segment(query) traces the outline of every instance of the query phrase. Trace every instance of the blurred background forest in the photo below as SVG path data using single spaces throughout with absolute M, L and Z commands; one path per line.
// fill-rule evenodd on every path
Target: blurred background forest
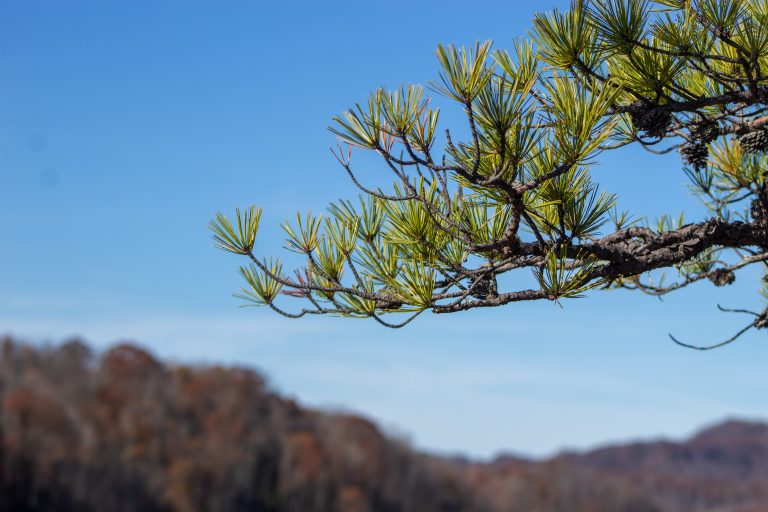
M 0 344 L 0 510 L 19 512 L 159 511 L 410 512 L 672 512 L 681 511 L 756 512 L 768 509 L 768 424 L 731 421 L 712 427 L 684 442 L 648 442 L 613 446 L 582 453 L 568 453 L 538 461 L 507 455 L 485 462 L 426 454 L 412 449 L 406 441 L 383 434 L 372 421 L 354 415 L 317 411 L 274 393 L 260 374 L 241 367 L 167 365 L 139 346 L 119 344 L 100 356 L 77 339 L 54 347 L 34 347 L 6 338 Z

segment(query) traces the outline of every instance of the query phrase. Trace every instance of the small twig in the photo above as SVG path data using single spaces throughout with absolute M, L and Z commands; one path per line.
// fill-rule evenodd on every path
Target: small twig
M 702 351 L 710 350 L 722 347 L 731 343 L 738 339 L 740 336 L 755 326 L 754 323 L 748 325 L 730 338 L 722 342 L 711 345 L 704 346 L 700 346 L 684 343 L 675 338 L 671 333 L 669 336 L 673 342 L 681 346 L 692 349 Z

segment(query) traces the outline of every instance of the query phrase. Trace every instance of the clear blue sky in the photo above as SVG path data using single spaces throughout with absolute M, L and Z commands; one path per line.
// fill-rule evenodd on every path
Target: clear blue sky
M 527 30 L 534 10 L 550 7 L 552 2 L 299 2 L 278 7 L 276 2 L 135 1 L 131 2 L 0 0 L 0 330 L 34 341 L 57 341 L 80 334 L 100 348 L 118 340 L 134 340 L 173 360 L 232 362 L 260 367 L 279 390 L 308 404 L 359 411 L 425 449 L 485 456 L 504 450 L 537 455 L 636 437 L 685 435 L 701 425 L 728 416 L 767 417 L 765 364 L 768 348 L 764 334 L 752 333 L 733 346 L 708 354 L 675 347 L 666 336 L 671 331 L 690 340 L 713 341 L 736 330 L 744 319 L 717 313 L 714 304 L 760 308 L 755 275 L 743 272 L 737 284 L 723 291 L 702 284 L 663 301 L 626 293 L 602 293 L 558 307 L 550 303 L 533 303 L 443 317 L 425 316 L 405 330 L 388 331 L 370 322 L 333 319 L 287 320 L 261 310 L 241 309 L 230 294 L 238 288 L 237 258 L 212 249 L 206 224 L 215 211 L 256 203 L 265 209 L 258 250 L 277 254 L 282 243 L 277 224 L 298 210 L 321 210 L 329 201 L 357 194 L 327 150 L 335 139 L 326 129 L 331 118 L 378 86 L 435 79 L 437 68 L 433 53 L 438 42 L 465 44 L 490 37 L 502 48 Z M 686 209 L 694 219 L 702 211 L 687 193 L 676 157 L 656 158 L 634 149 L 604 158 L 594 172 L 605 188 L 620 194 L 622 207 L 653 217 L 672 204 L 673 214 Z M 371 165 L 363 174 L 374 180 L 381 167 Z

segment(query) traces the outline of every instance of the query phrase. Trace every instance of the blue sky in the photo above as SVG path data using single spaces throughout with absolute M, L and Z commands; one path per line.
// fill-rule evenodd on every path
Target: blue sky
M 326 318 L 291 321 L 261 310 L 241 309 L 231 294 L 239 285 L 236 257 L 213 250 L 206 225 L 214 212 L 257 203 L 264 211 L 258 249 L 266 255 L 278 253 L 283 240 L 277 224 L 297 211 L 322 210 L 330 201 L 358 194 L 328 152 L 335 139 L 326 129 L 331 118 L 378 86 L 425 82 L 436 77 L 435 47 L 439 42 L 465 44 L 490 38 L 504 48 L 528 29 L 533 11 L 554 5 L 543 1 L 467 2 L 300 2 L 282 6 L 260 2 L 140 1 L 133 2 L 5 0 L 0 7 L 0 330 L 33 341 L 56 341 L 79 334 L 101 348 L 117 340 L 135 340 L 176 361 L 228 362 L 259 367 L 280 391 L 311 405 L 361 412 L 426 450 L 486 456 L 502 450 L 541 456 L 564 447 L 583 448 L 615 440 L 686 435 L 699 426 L 729 416 L 768 418 L 764 364 L 768 349 L 763 333 L 750 333 L 737 344 L 713 353 L 698 353 L 675 346 L 666 338 L 669 331 L 691 340 L 714 341 L 738 329 L 743 319 L 716 312 L 715 304 L 760 308 L 755 273 L 742 272 L 736 285 L 723 290 L 700 284 L 662 301 L 625 292 L 601 293 L 559 307 L 546 302 L 440 317 L 425 315 L 406 330 L 388 331 L 370 322 Z M 676 156 L 656 157 L 632 149 L 605 156 L 593 172 L 604 188 L 620 194 L 620 206 L 653 218 L 668 209 L 701 215 L 701 208 L 688 195 Z M 375 181 L 383 170 L 363 159 L 363 176 Z M 444 127 L 459 123 L 460 116 L 446 112 Z

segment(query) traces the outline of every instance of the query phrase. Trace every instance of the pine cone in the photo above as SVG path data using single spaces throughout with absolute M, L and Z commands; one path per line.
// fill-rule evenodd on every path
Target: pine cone
M 635 127 L 643 136 L 650 137 L 663 137 L 672 121 L 672 117 L 671 113 L 665 110 L 661 110 L 653 105 L 639 101 L 632 103 L 629 107 L 629 114 Z
M 750 210 L 751 218 L 759 224 L 765 224 L 767 219 L 766 218 L 766 213 L 765 208 L 759 198 L 753 200 L 751 204 Z
M 732 284 L 735 280 L 735 275 L 733 271 L 726 269 L 716 269 L 712 274 L 707 277 L 715 286 L 720 287 Z
M 717 139 L 720 134 L 720 130 L 717 124 L 710 121 L 703 121 L 703 122 L 694 126 L 690 132 L 693 139 L 704 144 L 708 144 Z
M 481 277 L 480 280 L 475 283 L 471 295 L 475 298 L 482 300 L 497 295 L 497 282 L 494 274 Z
M 768 151 L 768 130 L 762 128 L 755 131 L 750 132 L 739 137 L 738 141 L 744 152 L 752 154 L 757 153 L 763 153 Z
M 701 143 L 686 143 L 680 148 L 679 152 L 684 163 L 692 167 L 697 170 L 703 169 L 707 166 L 708 154 L 708 145 Z
M 376 294 L 376 308 L 383 310 L 395 310 L 402 307 L 403 303 L 390 287 L 385 287 Z

